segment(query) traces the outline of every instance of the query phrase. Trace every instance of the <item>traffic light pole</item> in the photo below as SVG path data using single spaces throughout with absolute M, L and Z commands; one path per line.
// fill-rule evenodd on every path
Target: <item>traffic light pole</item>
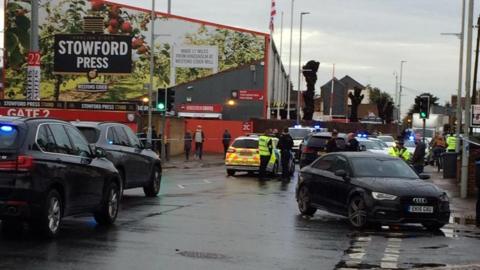
M 166 114 L 168 106 L 167 105 L 167 94 L 168 88 L 166 88 L 164 89 L 164 93 L 165 101 L 164 99 L 165 104 L 164 109 L 162 116 L 162 129 L 161 146 L 161 158 L 162 162 L 165 162 L 167 157 L 166 152 L 167 147 L 166 146 L 167 141 L 166 130 Z
M 423 129 L 422 133 L 423 131 L 422 140 L 425 145 L 426 126 L 426 119 L 423 119 Z

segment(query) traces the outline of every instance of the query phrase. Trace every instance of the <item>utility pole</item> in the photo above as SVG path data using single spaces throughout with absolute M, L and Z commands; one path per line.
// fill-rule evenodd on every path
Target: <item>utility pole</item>
M 471 80 L 472 50 L 473 28 L 473 22 L 474 0 L 469 0 L 468 10 L 467 27 L 466 67 L 465 90 L 465 110 L 464 139 L 462 153 L 461 183 L 461 198 L 466 198 L 468 189 L 468 175 L 469 153 L 469 148 L 468 144 L 470 124 L 471 120 L 470 109 L 470 98 Z
M 460 151 L 460 130 L 462 126 L 462 91 L 463 67 L 464 45 L 465 21 L 465 12 L 466 0 L 462 0 L 462 11 L 461 32 L 459 37 L 460 39 L 460 45 L 459 68 L 458 83 L 457 96 L 456 117 L 457 121 L 456 134 L 456 152 L 459 153 Z
M 334 93 L 335 75 L 335 64 L 333 64 L 332 75 L 331 87 L 330 96 L 330 103 L 329 107 L 330 111 L 330 116 L 333 120 L 333 111 Z
M 474 67 L 473 80 L 472 94 L 471 101 L 472 104 L 476 104 L 477 102 L 476 103 L 477 90 L 476 92 L 477 82 L 478 65 L 479 57 L 479 52 L 480 32 L 480 16 L 477 20 L 477 26 L 476 24 L 477 30 L 477 38 L 476 42 L 475 59 Z
M 148 91 L 148 99 L 149 97 L 148 106 L 148 119 L 147 140 L 147 145 L 152 148 L 152 98 L 154 78 L 154 51 L 155 45 L 154 47 L 155 35 L 155 0 L 152 0 L 151 19 L 151 32 L 150 55 L 150 83 Z
M 279 120 L 281 119 L 280 112 L 280 105 L 283 101 L 283 92 L 284 88 L 283 83 L 283 79 L 282 77 L 280 81 L 281 85 L 280 90 L 277 102 L 277 119 Z M 283 49 L 283 31 L 284 17 L 284 13 L 282 10 L 281 15 L 281 22 L 280 41 L 280 60 L 282 63 Z
M 290 105 L 291 101 L 291 79 L 292 59 L 292 52 L 293 32 L 293 26 L 294 6 L 294 0 L 291 0 L 291 19 L 290 30 L 290 34 L 289 63 L 289 70 L 287 84 L 287 119 L 291 119 Z
M 171 14 L 171 0 L 168 0 L 168 6 L 167 10 L 168 14 Z
M 403 64 L 407 62 L 407 61 L 402 60 L 401 62 L 400 60 L 400 79 L 399 86 L 398 103 L 398 120 L 397 118 L 398 123 L 396 124 L 400 125 L 401 123 L 401 104 L 403 85 Z
M 39 30 L 38 21 L 38 15 L 39 5 L 38 0 L 31 0 L 31 22 L 30 45 L 30 49 L 28 57 L 27 78 L 27 91 L 26 100 L 40 100 L 40 83 L 41 75 L 40 62 L 39 37 L 38 28 Z

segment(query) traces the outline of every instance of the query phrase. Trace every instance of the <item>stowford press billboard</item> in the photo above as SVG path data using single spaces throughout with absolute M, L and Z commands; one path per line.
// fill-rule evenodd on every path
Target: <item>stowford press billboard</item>
M 150 11 L 99 0 L 91 1 L 38 0 L 40 5 L 39 13 L 39 26 L 41 62 L 41 79 L 40 94 L 42 99 L 59 99 L 65 101 L 77 100 L 111 102 L 139 97 L 147 92 L 144 85 L 149 83 L 149 66 L 150 56 L 154 46 L 155 70 L 154 85 L 159 88 L 185 83 L 223 71 L 261 61 L 268 63 L 266 56 L 266 43 L 268 34 L 171 15 L 158 13 L 155 22 L 155 39 L 152 45 L 150 38 Z M 26 76 L 25 58 L 29 51 L 30 14 L 30 1 L 16 0 L 7 0 L 5 25 L 6 75 L 5 98 L 14 99 L 24 99 Z M 66 45 L 63 50 L 55 40 L 55 35 L 83 35 L 83 17 L 96 15 L 103 17 L 103 35 L 113 35 L 117 38 L 128 39 L 131 62 L 113 59 L 128 57 L 123 55 L 94 55 L 80 51 L 82 60 L 70 56 Z M 170 66 L 174 51 L 181 52 L 181 48 L 199 48 L 208 48 L 208 61 L 204 61 L 204 66 L 188 67 L 178 65 L 173 77 Z M 86 92 L 77 90 L 79 85 L 88 84 L 108 84 L 108 92 Z M 85 72 L 93 67 L 106 74 L 89 81 Z M 130 67 L 131 74 L 126 75 L 118 75 L 125 72 Z M 177 61 L 184 62 L 190 60 L 179 57 Z M 59 50 L 66 53 L 59 56 Z M 212 55 L 217 59 L 209 59 Z M 105 61 L 105 57 L 109 57 L 109 61 Z
M 85 74 L 91 71 L 96 71 L 97 74 L 127 74 L 131 73 L 132 67 L 132 60 L 131 37 L 124 35 L 105 35 L 75 34 L 65 35 L 55 35 L 54 52 L 54 74 Z

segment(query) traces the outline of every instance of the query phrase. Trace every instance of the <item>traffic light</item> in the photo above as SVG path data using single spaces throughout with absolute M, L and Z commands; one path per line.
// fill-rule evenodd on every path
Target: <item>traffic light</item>
M 157 107 L 156 105 L 157 111 L 161 111 L 161 112 L 165 111 L 166 107 L 165 96 L 165 92 L 164 94 L 165 89 L 159 88 L 158 87 L 157 96 Z
M 419 109 L 419 114 L 421 119 L 427 119 L 429 118 L 430 106 L 430 96 L 426 95 L 423 95 L 418 98 L 420 98 Z

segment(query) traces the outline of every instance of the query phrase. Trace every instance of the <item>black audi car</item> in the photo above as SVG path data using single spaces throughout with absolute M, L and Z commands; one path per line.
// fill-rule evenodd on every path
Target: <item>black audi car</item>
M 61 223 L 63 217 L 77 214 L 92 213 L 99 224 L 112 224 L 117 217 L 119 206 L 119 191 L 120 177 L 117 170 L 110 161 L 106 159 L 103 149 L 91 146 L 77 128 L 67 122 L 57 120 L 40 118 L 0 117 L 0 216 L 2 231 L 7 232 L 17 231 L 26 220 L 30 225 L 31 229 L 36 230 L 48 237 L 53 237 L 58 234 Z
M 157 154 L 144 146 L 130 128 L 123 124 L 111 122 L 81 122 L 77 121 L 71 123 L 80 130 L 90 143 L 105 149 L 107 159 L 109 159 L 119 171 L 121 178 L 121 194 L 124 189 L 128 189 L 142 187 L 146 196 L 151 197 L 156 197 L 160 190 L 162 172 L 161 161 Z
M 379 224 L 418 223 L 433 231 L 440 228 L 449 222 L 450 212 L 448 195 L 434 184 L 424 181 L 430 177 L 426 175 L 417 175 L 403 160 L 384 155 L 365 152 L 340 152 L 323 155 L 310 165 L 303 168 L 300 173 L 296 191 L 296 197 L 300 212 L 305 215 L 312 215 L 320 208 L 338 214 L 346 216 L 353 227 L 362 228 L 370 223 Z

